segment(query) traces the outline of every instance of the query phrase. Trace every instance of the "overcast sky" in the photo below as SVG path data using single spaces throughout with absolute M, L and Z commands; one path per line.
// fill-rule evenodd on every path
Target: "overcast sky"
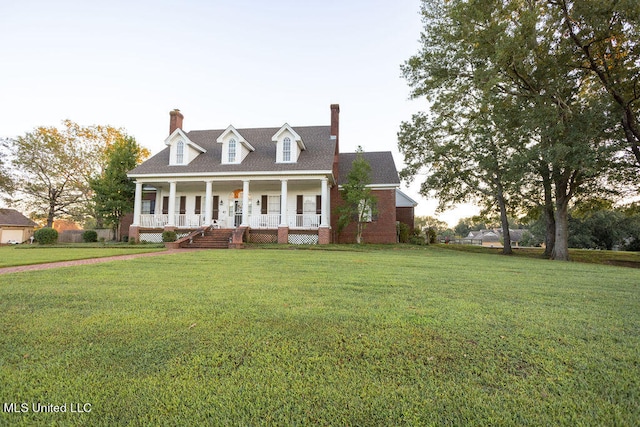
M 0 136 L 15 137 L 40 126 L 59 126 L 65 118 L 83 125 L 102 124 L 123 128 L 154 154 L 162 149 L 169 125 L 169 111 L 178 107 L 184 115 L 184 130 L 223 129 L 231 124 L 237 127 L 278 127 L 286 122 L 294 126 L 329 125 L 331 103 L 340 103 L 341 152 L 354 151 L 360 144 L 365 151 L 392 151 L 399 171 L 404 161 L 396 145 L 400 123 L 427 106 L 425 100 L 408 101 L 409 88 L 400 75 L 400 64 L 418 51 L 421 26 L 418 0 L 308 0 L 110 1 L 24 1 L 0 1 Z M 419 203 L 416 215 L 433 215 L 436 202 L 418 196 L 417 183 L 402 189 Z M 459 209 L 439 217 L 452 223 L 471 212 Z

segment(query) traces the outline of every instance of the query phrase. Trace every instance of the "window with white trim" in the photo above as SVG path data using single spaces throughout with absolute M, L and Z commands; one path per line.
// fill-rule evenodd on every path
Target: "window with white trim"
M 236 162 L 237 150 L 237 141 L 233 138 L 229 140 L 228 147 L 228 162 L 230 163 L 234 163 Z
M 278 214 L 280 213 L 281 205 L 281 199 L 279 195 L 277 196 L 268 196 L 268 213 L 271 214 Z
M 285 137 L 283 141 L 283 152 L 282 156 L 283 162 L 290 162 L 291 160 L 291 140 L 289 137 Z
M 180 140 L 180 141 L 177 142 L 176 147 L 176 164 L 184 164 L 184 142 Z

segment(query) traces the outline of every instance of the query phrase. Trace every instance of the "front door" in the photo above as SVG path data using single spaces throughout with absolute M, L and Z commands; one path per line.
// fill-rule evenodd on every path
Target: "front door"
M 234 200 L 234 226 L 237 227 L 242 223 L 242 218 L 243 210 L 242 199 L 238 199 Z

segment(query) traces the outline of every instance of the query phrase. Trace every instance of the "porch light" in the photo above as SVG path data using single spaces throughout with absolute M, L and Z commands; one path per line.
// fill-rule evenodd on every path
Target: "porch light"
M 256 203 L 257 206 L 260 206 L 260 200 L 257 200 Z
M 224 205 L 224 201 L 222 200 L 220 200 L 220 204 L 219 202 L 220 206 L 222 206 Z

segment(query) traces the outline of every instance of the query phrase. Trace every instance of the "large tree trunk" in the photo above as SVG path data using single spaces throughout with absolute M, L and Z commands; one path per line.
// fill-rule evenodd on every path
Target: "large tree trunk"
M 544 216 L 546 229 L 545 234 L 545 245 L 544 256 L 547 258 L 551 258 L 555 244 L 555 237 L 556 225 L 555 221 L 554 208 L 551 178 L 550 177 L 550 172 L 546 164 L 542 164 L 540 170 L 543 184 L 544 194 L 544 199 L 543 214 Z
M 509 224 L 507 214 L 506 205 L 502 191 L 501 184 L 498 187 L 498 194 L 496 195 L 496 199 L 498 203 L 500 211 L 501 222 L 503 234 L 503 255 L 511 255 L 513 252 L 511 245 L 511 240 L 510 235 Z
M 550 259 L 564 261 L 569 261 L 568 244 L 568 207 L 569 197 L 565 196 L 557 197 L 556 201 L 555 222 L 556 225 L 555 230 L 555 244 Z
M 545 245 L 544 256 L 547 258 L 551 258 L 553 251 L 555 247 L 556 231 L 556 224 L 553 204 L 552 202 L 549 204 L 545 204 L 544 209 L 544 215 L 546 227 L 545 236 Z
M 51 228 L 53 227 L 53 225 L 55 214 L 55 205 L 52 201 L 49 206 L 47 219 L 47 223 L 46 227 Z

